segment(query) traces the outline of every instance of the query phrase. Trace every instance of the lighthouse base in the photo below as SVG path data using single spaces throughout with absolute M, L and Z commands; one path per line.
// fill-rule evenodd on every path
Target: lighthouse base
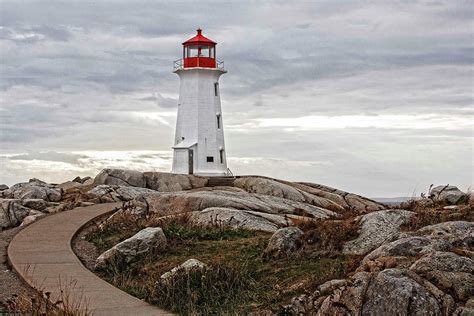
M 173 158 L 172 173 L 177 174 L 184 174 L 201 176 L 212 177 L 218 177 L 227 176 L 228 172 L 227 168 L 224 169 L 219 162 L 206 162 L 204 166 L 202 166 L 203 163 L 199 164 L 199 153 L 197 144 L 187 148 L 173 148 Z

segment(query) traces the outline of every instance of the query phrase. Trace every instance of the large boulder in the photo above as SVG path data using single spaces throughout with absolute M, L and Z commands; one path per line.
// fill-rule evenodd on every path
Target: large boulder
M 24 218 L 21 223 L 20 226 L 25 226 L 29 225 L 34 222 L 43 217 L 47 215 L 41 212 L 30 212 L 29 215 Z
M 83 184 L 79 182 L 73 181 L 68 181 L 58 185 L 57 187 L 63 190 L 63 192 L 67 193 L 72 192 L 83 187 Z
M 21 204 L 26 207 L 31 209 L 41 211 L 45 210 L 48 206 L 48 203 L 42 199 L 23 199 L 25 200 L 21 200 Z
M 98 185 L 87 192 L 89 199 L 98 202 L 102 203 L 124 201 L 128 201 L 132 200 L 136 198 L 142 194 L 152 193 L 156 191 L 144 188 L 128 186 L 106 185 Z
M 273 232 L 277 230 L 279 226 L 286 226 L 291 222 L 284 217 L 284 216 L 241 210 L 217 207 L 212 207 L 201 211 L 193 212 L 190 218 L 191 224 L 203 226 L 222 226 L 226 227 L 269 232 Z
M 168 193 L 157 193 L 145 194 L 140 196 L 131 202 L 143 213 L 155 213 L 163 215 L 167 215 L 185 212 L 201 211 L 207 208 L 213 207 L 228 208 L 274 214 L 292 214 L 315 218 L 328 218 L 338 216 L 334 212 L 308 204 L 271 196 L 224 190 L 197 190 Z
M 462 221 L 455 221 L 451 222 L 445 222 L 424 227 L 413 233 L 413 235 L 390 242 L 382 245 L 365 256 L 358 270 L 367 270 L 371 271 L 380 269 L 387 262 L 386 258 L 398 259 L 403 258 L 413 258 L 438 251 L 443 252 L 450 251 L 455 247 L 463 246 L 470 247 L 474 246 L 474 223 Z
M 438 202 L 449 205 L 454 205 L 462 203 L 469 201 L 469 194 L 465 193 L 461 191 L 455 186 L 451 186 L 439 186 L 435 187 L 430 190 L 430 198 L 435 201 Z
M 288 227 L 286 228 L 282 228 L 278 230 L 272 235 L 266 248 L 263 253 L 264 257 L 277 259 L 278 258 L 284 257 L 289 255 L 296 250 L 299 246 L 299 238 L 303 235 L 303 231 L 296 227 Z
M 186 175 L 158 172 L 140 172 L 131 170 L 117 169 L 104 169 L 94 178 L 94 185 L 129 186 L 149 189 L 162 192 L 173 192 L 205 187 L 207 184 L 207 178 L 190 175 Z
M 377 274 L 371 280 L 365 294 L 366 298 L 361 311 L 361 315 L 443 315 L 442 310 L 436 299 L 428 290 L 411 278 L 406 275 L 402 270 L 396 269 L 387 269 Z
M 124 264 L 128 264 L 134 261 L 140 257 L 148 254 L 152 254 L 157 251 L 165 248 L 167 241 L 162 229 L 158 227 L 149 227 L 140 231 L 133 236 L 119 243 L 99 256 L 96 261 L 96 269 L 106 268 L 109 263 L 114 263 L 119 265 Z
M 409 269 L 413 271 L 427 279 L 433 283 L 439 288 L 448 293 L 454 293 L 459 300 L 466 300 L 469 298 L 474 296 L 474 261 L 469 258 L 460 256 L 451 252 L 433 252 L 424 256 L 415 262 Z
M 27 216 L 28 216 L 31 210 L 21 205 L 21 201 L 17 199 L 0 199 L 0 228 L 3 229 L 18 226 L 23 220 Z
M 129 201 L 134 199 L 143 194 L 153 193 L 156 191 L 145 188 L 133 187 L 121 186 L 117 186 L 119 187 L 115 187 L 115 193 L 119 196 L 120 200 L 125 201 Z
M 137 171 L 121 169 L 104 169 L 94 178 L 94 185 L 115 185 L 124 186 L 145 187 L 146 182 L 142 172 Z
M 158 172 L 145 172 L 144 177 L 146 184 L 147 188 L 161 192 L 172 192 L 188 190 L 196 188 L 201 188 L 207 186 L 207 178 L 202 177 L 198 177 L 191 175 L 185 175 L 168 173 Z
M 8 198 L 15 199 L 40 199 L 51 202 L 56 202 L 60 201 L 62 196 L 62 192 L 60 188 L 57 188 L 52 185 L 48 184 L 36 179 L 32 179 L 30 182 L 24 183 L 19 183 L 14 185 L 10 188 L 4 191 L 4 196 Z
M 465 221 L 450 221 L 427 226 L 420 229 L 417 232 L 418 235 L 426 236 L 436 238 L 443 238 L 447 240 L 456 245 L 463 246 L 474 247 L 474 223 Z
M 102 203 L 117 202 L 121 201 L 120 197 L 119 196 L 115 191 L 114 187 L 118 187 L 117 186 L 105 185 L 97 185 L 86 193 L 90 196 L 90 200 L 94 201 L 98 203 Z
M 401 258 L 411 258 L 437 251 L 450 251 L 453 247 L 452 243 L 442 238 L 432 238 L 420 236 L 413 236 L 396 240 L 382 245 L 365 256 L 359 269 L 360 270 L 370 270 L 368 271 L 378 270 L 384 266 L 380 264 L 385 264 L 384 258 L 390 258 L 394 259 Z
M 348 254 L 361 255 L 365 254 L 386 242 L 392 240 L 399 235 L 400 226 L 408 221 L 416 213 L 404 210 L 385 210 L 374 212 L 355 218 L 360 221 L 361 227 L 357 238 L 346 243 L 343 248 L 343 253 Z

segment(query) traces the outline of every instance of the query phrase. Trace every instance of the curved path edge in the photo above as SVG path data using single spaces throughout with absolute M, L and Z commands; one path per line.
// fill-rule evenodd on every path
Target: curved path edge
M 122 203 L 106 203 L 86 207 L 82 207 L 45 217 L 26 227 L 15 236 L 8 247 L 8 258 L 14 270 L 32 287 L 47 292 L 51 292 L 51 301 L 54 302 L 60 299 L 67 302 L 69 306 L 81 306 L 93 315 L 170 315 L 172 314 L 149 304 L 120 290 L 100 278 L 86 268 L 74 253 L 71 246 L 72 240 L 78 231 L 93 219 L 112 211 Z

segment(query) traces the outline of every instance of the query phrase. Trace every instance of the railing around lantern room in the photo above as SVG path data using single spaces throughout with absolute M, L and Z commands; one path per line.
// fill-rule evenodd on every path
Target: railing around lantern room
M 194 67 L 185 67 L 184 64 L 184 59 L 178 59 L 180 60 L 175 60 L 173 64 L 173 71 L 181 70 L 187 68 L 196 68 Z M 224 61 L 220 61 L 216 60 L 216 64 L 215 68 L 213 67 L 206 67 L 204 68 L 216 69 L 224 70 Z

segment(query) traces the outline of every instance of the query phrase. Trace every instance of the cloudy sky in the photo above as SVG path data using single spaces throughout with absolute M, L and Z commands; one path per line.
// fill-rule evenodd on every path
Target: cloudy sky
M 181 42 L 194 35 L 196 28 L 203 27 L 205 35 L 218 42 L 217 58 L 224 61 L 228 72 L 220 82 L 229 166 L 237 174 L 259 174 L 292 180 L 311 181 L 374 197 L 410 196 L 427 190 L 430 184 L 454 184 L 465 190 L 473 184 L 474 5 L 471 1 L 203 1 L 10 1 L 0 0 L 0 182 L 10 184 L 36 177 L 57 183 L 81 175 L 95 175 L 102 167 L 113 166 L 143 170 L 170 170 L 179 80 L 171 71 L 173 62 L 181 56 Z

